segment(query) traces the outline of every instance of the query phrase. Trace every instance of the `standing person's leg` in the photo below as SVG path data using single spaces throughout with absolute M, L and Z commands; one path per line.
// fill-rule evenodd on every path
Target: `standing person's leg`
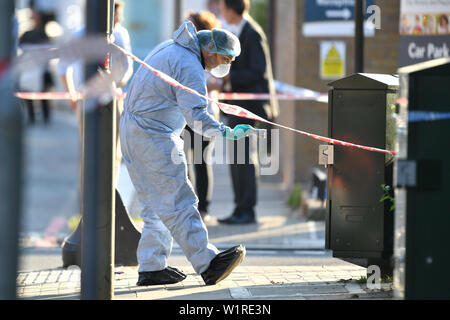
M 230 166 L 229 165 L 234 195 L 234 201 L 235 207 L 232 214 L 234 216 L 240 216 L 240 205 L 243 201 L 243 194 L 244 194 L 243 190 L 246 186 L 242 180 L 243 176 L 242 176 L 240 171 L 241 165 L 238 164 L 238 141 L 229 141 L 228 144 L 229 148 L 226 150 L 232 152 L 232 156 Z M 243 143 L 243 140 L 239 142 L 239 143 Z
M 167 265 L 167 260 L 171 253 L 173 241 L 173 239 L 169 231 L 145 199 L 145 194 L 138 192 L 138 196 L 144 206 L 141 214 L 144 224 L 136 253 L 139 266 L 138 270 L 139 274 L 137 285 L 142 286 L 146 285 L 167 284 L 176 283 L 185 279 L 186 275 L 179 270 Z
M 254 208 L 257 202 L 257 183 L 259 167 L 257 151 L 257 139 L 254 135 L 249 137 L 245 138 L 245 164 L 239 165 L 239 173 L 243 176 L 242 180 L 244 181 L 245 189 L 243 193 L 240 205 L 240 209 L 243 213 L 244 216 L 248 217 L 248 221 L 250 222 L 255 219 L 255 213 Z
M 199 162 L 200 163 L 194 163 L 195 172 L 196 188 L 197 195 L 199 199 L 198 209 L 203 219 L 205 219 L 208 214 L 208 208 L 212 194 L 213 183 L 212 160 L 212 155 L 214 144 L 213 139 L 207 139 L 203 138 L 202 143 L 201 154 L 203 155 Z
M 255 219 L 254 206 L 256 205 L 257 195 L 256 172 L 256 168 L 255 164 L 250 162 L 251 154 L 251 138 L 247 137 L 244 141 L 244 148 L 240 148 L 236 143 L 235 153 L 244 152 L 245 163 L 235 163 L 231 165 L 232 178 L 235 191 L 235 215 L 246 221 L 251 222 Z
M 181 271 L 173 267 L 167 266 L 167 260 L 171 253 L 173 240 L 169 231 L 150 207 L 145 207 L 141 214 L 144 224 L 137 250 L 137 258 L 139 266 L 138 270 L 139 274 L 137 285 L 142 286 L 164 284 L 171 284 L 179 282 L 185 279 L 186 275 Z
M 31 100 L 24 100 L 24 102 L 27 108 L 28 116 L 28 123 L 30 124 L 34 124 L 35 122 L 35 118 L 34 107 L 33 103 L 35 103 Z
M 48 124 L 50 120 L 50 105 L 48 100 L 41 100 L 41 104 L 43 115 L 45 125 L 46 124 Z M 53 83 L 53 81 L 50 73 L 47 69 L 44 73 L 43 77 L 44 87 L 44 92 L 49 92 Z
M 224 223 L 236 224 L 243 223 L 255 223 L 255 218 L 254 207 L 256 204 L 257 191 L 256 180 L 256 167 L 254 163 L 255 160 L 254 147 L 255 142 L 253 137 L 248 137 L 239 141 L 228 141 L 227 152 L 229 157 L 231 156 L 230 170 L 234 194 L 235 209 L 230 217 L 223 219 L 219 219 L 219 222 Z M 229 117 L 229 126 L 233 128 L 238 124 L 244 123 L 254 126 L 254 121 L 235 117 Z
M 137 258 L 139 265 L 139 272 L 154 271 L 164 270 L 167 266 L 166 260 L 170 256 L 172 248 L 172 243 L 173 241 L 169 231 L 161 221 L 157 214 L 153 212 L 150 206 L 145 206 L 142 211 L 141 214 L 144 224 L 137 250 Z
M 245 142 L 239 141 L 227 140 L 227 155 L 230 165 L 230 171 L 233 189 L 234 197 L 235 208 L 231 216 L 240 216 L 239 208 L 240 206 L 238 205 L 242 203 L 242 198 L 243 194 L 242 189 L 245 188 L 242 181 L 242 177 L 239 171 L 238 160 L 242 159 L 242 154 L 239 154 L 239 147 Z M 228 125 L 233 128 L 240 123 L 240 118 L 236 117 L 230 116 Z
M 41 100 L 41 106 L 43 114 L 44 123 L 47 124 L 49 123 L 50 117 L 50 112 L 49 101 L 47 100 Z

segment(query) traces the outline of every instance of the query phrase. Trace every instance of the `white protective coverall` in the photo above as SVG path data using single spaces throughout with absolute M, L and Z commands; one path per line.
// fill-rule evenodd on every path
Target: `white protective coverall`
M 120 124 L 120 135 L 123 158 L 143 209 L 141 214 L 144 225 L 137 251 L 139 272 L 161 270 L 167 267 L 166 261 L 172 250 L 172 238 L 178 243 L 198 274 L 205 272 L 211 261 L 219 252 L 215 246 L 209 243 L 207 230 L 197 209 L 198 199 L 188 178 L 186 160 L 180 135 L 186 123 L 198 133 L 211 137 L 224 134 L 225 126 L 214 119 L 207 111 L 207 100 L 166 83 L 149 70 L 141 66 L 133 77 L 129 87 Z M 145 62 L 168 75 L 184 85 L 206 95 L 206 85 L 205 74 L 202 64 L 201 51 L 194 25 L 186 20 L 173 35 L 173 40 L 169 40 L 159 45 L 146 57 Z M 201 121 L 202 133 L 194 125 L 194 121 Z

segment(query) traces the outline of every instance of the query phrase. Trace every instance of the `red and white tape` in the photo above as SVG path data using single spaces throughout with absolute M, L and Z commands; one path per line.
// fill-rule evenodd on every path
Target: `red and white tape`
M 262 93 L 219 93 L 219 100 L 268 100 L 274 98 L 280 100 L 292 100 L 311 101 L 328 102 L 328 94 L 323 94 L 309 95 L 305 94 L 285 93 L 270 94 Z
M 275 98 L 279 100 L 293 100 L 316 101 L 323 101 L 327 100 L 328 96 L 327 94 L 321 94 L 313 97 L 301 94 L 278 94 L 250 93 L 219 93 L 218 98 L 220 100 L 268 100 L 272 98 Z M 79 92 L 75 93 L 73 97 L 67 92 L 16 92 L 15 96 L 22 99 L 33 100 L 79 100 L 83 99 L 83 94 Z M 119 98 L 124 98 L 127 93 L 123 93 L 117 96 Z
M 14 94 L 17 98 L 29 100 L 80 100 L 84 97 L 83 96 L 82 94 L 78 92 L 72 96 L 72 95 L 67 92 L 15 92 Z
M 206 96 L 199 93 L 195 90 L 187 87 L 181 84 L 177 81 L 169 76 L 155 69 L 143 61 L 119 46 L 112 44 L 114 46 L 123 53 L 138 63 L 152 71 L 157 76 L 171 85 L 175 87 L 179 88 L 203 98 L 209 101 L 216 103 L 218 106 L 224 113 L 236 116 L 254 120 L 263 122 L 282 128 L 307 136 L 320 141 L 336 145 L 361 149 L 369 151 L 393 155 L 396 155 L 396 152 L 388 150 L 355 144 L 339 140 L 321 136 L 295 129 L 276 123 L 266 120 L 239 106 L 218 102 Z
M 77 92 L 72 95 L 67 92 L 15 92 L 14 94 L 17 98 L 29 100 L 80 100 L 84 98 L 84 96 L 81 92 Z M 120 93 L 116 95 L 116 98 L 121 99 L 125 98 L 126 93 Z
M 266 120 L 239 106 L 216 101 L 209 97 L 201 94 L 195 90 L 185 86 L 180 83 L 166 74 L 152 67 L 134 55 L 112 42 L 111 45 L 130 58 L 151 71 L 162 80 L 173 86 L 191 93 L 217 104 L 224 113 L 240 117 L 263 122 L 304 135 L 320 141 L 332 144 L 386 154 L 396 155 L 396 152 L 367 146 L 360 145 L 344 141 L 321 136 L 292 128 Z M 16 92 L 16 97 L 24 99 L 37 99 L 41 100 L 46 99 L 53 100 L 74 99 L 82 99 L 82 93 L 77 93 L 74 97 L 66 92 L 31 93 L 29 92 Z M 235 100 L 268 99 L 272 95 L 264 94 L 248 94 L 244 93 L 240 94 L 234 93 L 228 94 L 222 94 L 219 99 Z M 325 100 L 325 94 L 315 94 L 311 95 L 300 93 L 287 93 L 283 94 L 276 94 L 277 98 L 292 99 L 302 99 L 307 100 L 320 99 Z

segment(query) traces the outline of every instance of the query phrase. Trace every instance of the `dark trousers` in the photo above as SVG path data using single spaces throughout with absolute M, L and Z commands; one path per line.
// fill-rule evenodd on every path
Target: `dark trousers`
M 28 116 L 28 120 L 30 124 L 31 124 L 35 123 L 35 119 L 34 102 L 36 101 L 30 100 L 25 100 L 26 108 L 27 106 Z M 40 102 L 43 114 L 43 118 L 45 123 L 49 122 L 50 115 L 50 111 L 49 104 L 47 100 L 40 100 L 42 101 L 37 101 L 35 102 Z
M 246 137 L 243 142 L 241 141 L 229 141 L 229 148 L 231 145 L 232 149 L 227 151 L 232 152 L 233 156 L 230 166 L 231 177 L 233 186 L 235 207 L 233 214 L 235 216 L 251 216 L 255 217 L 254 207 L 257 202 L 257 165 L 258 167 L 257 157 L 255 157 L 255 146 L 251 146 L 250 138 Z M 255 125 L 255 121 L 232 116 L 229 115 L 228 124 L 232 129 L 238 124 L 248 124 L 253 126 Z M 243 155 L 237 153 L 244 151 Z M 253 162 L 250 161 L 252 158 Z
M 212 194 L 213 178 L 212 166 L 204 161 L 203 155 L 208 158 L 209 163 L 211 163 L 212 149 L 205 151 L 210 145 L 211 141 L 197 134 L 190 128 L 187 125 L 185 129 L 189 135 L 190 133 L 190 141 L 185 140 L 186 149 L 189 154 L 187 154 L 188 159 L 192 160 L 190 164 L 188 164 L 188 176 L 195 189 L 199 201 L 198 206 L 199 211 L 207 212 Z M 201 139 L 201 154 L 198 150 L 194 150 L 194 139 Z
M 35 122 L 35 113 L 34 108 L 35 104 L 33 100 L 24 100 L 24 102 L 27 108 L 28 114 L 28 120 L 30 124 L 36 123 Z M 49 122 L 50 116 L 50 110 L 49 101 L 47 100 L 42 100 L 40 101 L 35 101 L 40 103 L 43 115 L 44 122 L 47 124 Z M 49 71 L 45 71 L 43 75 L 43 83 L 44 85 L 43 92 L 48 92 L 53 84 L 53 79 L 52 81 L 51 75 Z

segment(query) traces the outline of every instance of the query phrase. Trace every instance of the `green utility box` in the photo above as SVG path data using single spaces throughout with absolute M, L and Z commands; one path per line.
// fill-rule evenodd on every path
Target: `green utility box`
M 449 142 L 450 134 L 450 59 L 446 58 L 410 66 L 399 69 L 400 85 L 399 113 L 397 123 L 397 139 L 399 153 L 394 166 L 394 177 L 396 201 L 394 252 L 394 292 L 397 297 L 407 299 L 450 299 L 450 279 L 449 275 L 450 265 L 450 200 L 450 148 Z
M 393 164 L 394 156 L 345 146 L 333 145 L 335 146 L 321 146 L 331 150 L 321 152 L 329 155 L 328 166 L 328 193 L 326 225 L 326 248 L 333 251 L 333 256 L 362 266 L 378 265 L 382 274 L 392 274 L 391 258 L 393 251 L 393 220 L 394 212 L 390 210 L 392 205 L 389 200 L 381 201 L 385 193 L 382 185 L 392 186 Z M 383 149 L 394 150 L 395 134 L 395 121 L 393 114 L 397 97 L 398 77 L 394 75 L 360 73 L 329 83 L 332 88 L 329 92 L 329 137 L 351 143 Z

